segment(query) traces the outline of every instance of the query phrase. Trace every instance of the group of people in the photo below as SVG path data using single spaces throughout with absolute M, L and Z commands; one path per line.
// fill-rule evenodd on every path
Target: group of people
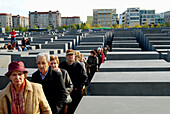
M 25 68 L 23 61 L 14 61 L 9 64 L 8 71 L 5 75 L 12 81 L 0 92 L 0 113 L 5 113 L 5 114 L 9 113 L 16 114 L 35 114 L 40 113 L 49 114 L 53 113 L 54 114 L 73 114 L 81 99 L 84 94 L 84 90 L 88 85 L 94 74 L 98 69 L 101 63 L 103 63 L 106 58 L 105 53 L 100 47 L 96 50 L 92 50 L 90 55 L 87 60 L 84 59 L 83 54 L 80 54 L 80 52 L 75 52 L 74 50 L 70 49 L 66 51 L 66 61 L 59 62 L 58 56 L 51 55 L 51 56 L 47 53 L 39 53 L 36 58 L 36 63 L 38 67 L 38 70 L 32 74 L 31 82 L 27 80 L 27 76 L 28 72 Z
M 2 46 L 2 49 L 11 50 L 25 51 L 30 49 L 30 43 L 29 39 L 27 39 L 23 38 L 22 40 L 22 44 L 23 45 L 19 46 L 17 41 L 16 40 L 16 32 L 13 28 L 11 32 L 10 31 L 11 38 L 11 42 L 7 42 L 9 43 L 6 45 L 5 44 L 3 48 Z

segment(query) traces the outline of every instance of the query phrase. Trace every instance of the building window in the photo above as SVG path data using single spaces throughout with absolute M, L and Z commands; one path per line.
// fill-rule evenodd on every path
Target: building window
M 142 18 L 146 18 L 146 15 L 142 15 Z
M 108 12 L 107 10 L 107 13 L 111 13 L 110 9 Z
M 110 14 L 108 14 L 108 17 L 110 17 Z
M 147 15 L 147 18 L 150 18 L 150 15 Z
M 105 18 L 102 19 L 105 20 Z
M 101 15 L 98 16 L 101 17 Z
M 139 20 L 139 18 L 137 17 L 131 17 L 130 20 Z
M 98 13 L 102 13 L 102 11 L 98 11 Z
M 110 18 L 107 19 L 110 20 Z

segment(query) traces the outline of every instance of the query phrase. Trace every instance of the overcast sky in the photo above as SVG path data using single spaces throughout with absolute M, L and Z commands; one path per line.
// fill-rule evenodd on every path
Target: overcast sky
M 160 12 L 170 11 L 170 1 L 168 0 L 0 0 L 0 13 L 12 13 L 12 15 L 18 15 L 28 17 L 28 15 L 29 11 L 33 12 L 36 11 L 41 12 L 43 11 L 48 12 L 49 10 L 54 11 L 60 10 L 58 11 L 60 12 L 62 17 L 67 16 L 80 16 L 81 19 L 84 23 L 87 19 L 87 16 L 92 16 L 93 14 L 93 9 L 116 9 L 116 13 L 119 14 L 123 13 L 127 8 L 134 7 L 140 7 L 140 9 L 155 9 L 156 11 L 156 13 L 162 13 Z

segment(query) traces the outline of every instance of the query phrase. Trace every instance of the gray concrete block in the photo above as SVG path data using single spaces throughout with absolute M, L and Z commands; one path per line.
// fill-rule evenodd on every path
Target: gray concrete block
M 167 61 L 170 62 L 170 51 L 167 51 Z
M 80 42 L 79 46 L 80 45 L 97 45 L 104 46 L 104 43 L 102 42 Z
M 58 39 L 53 41 L 68 41 L 72 42 L 72 47 L 74 50 L 77 45 L 76 40 L 77 39 Z
M 142 51 L 142 49 L 140 48 L 112 48 L 112 52 L 130 52 L 133 51 L 131 52 L 138 51 Z
M 67 49 L 68 51 L 68 43 L 52 43 L 48 44 L 42 44 L 42 49 L 64 49 L 64 53 Z
M 81 53 L 90 53 L 91 50 L 76 50 L 74 51 L 79 51 Z
M 27 56 L 23 56 L 22 55 L 21 60 L 24 64 L 26 68 L 37 68 L 36 60 L 36 56 L 38 55 L 25 55 Z
M 162 59 L 158 60 L 160 59 L 157 59 L 153 60 L 108 60 L 104 62 L 106 63 L 102 63 L 99 69 L 100 72 L 127 72 L 144 71 L 170 71 L 170 64 L 165 61 L 165 60 Z
M 31 43 L 30 47 L 31 46 L 35 46 L 36 49 L 41 49 L 41 44 L 39 43 Z
M 170 45 L 152 45 L 152 50 L 156 51 L 154 50 L 158 49 L 170 49 Z
M 112 43 L 112 47 L 117 48 L 139 48 L 139 43 Z
M 11 62 L 11 55 L 0 55 L 1 60 L 0 65 L 0 67 L 8 67 L 8 66 Z
M 106 96 L 108 97 L 102 96 L 84 96 L 80 102 L 75 112 L 75 114 L 166 114 L 170 113 L 170 108 L 169 110 L 170 102 L 170 97 L 168 96 L 161 97 L 161 96 L 122 96 Z
M 110 60 L 133 60 L 148 59 L 159 59 L 159 53 L 157 52 L 150 51 L 152 52 L 108 52 L 107 55 L 107 59 Z
M 100 46 L 98 45 L 78 45 L 76 48 L 76 50 L 93 50 L 98 48 Z
M 72 44 L 74 43 L 71 41 L 52 41 L 54 42 L 50 42 L 49 44 L 53 44 L 58 43 L 56 44 L 61 43 L 67 43 L 68 45 L 68 49 L 72 49 L 76 46 Z
M 82 42 L 104 42 L 105 40 L 104 41 L 104 36 L 100 37 L 83 37 L 81 41 Z
M 170 78 L 170 73 L 169 71 L 159 72 L 158 71 L 156 72 L 152 71 L 154 72 L 106 72 L 96 72 L 91 82 L 91 95 L 106 96 L 148 96 L 169 96 L 170 94 L 168 91 L 170 88 L 170 81 L 168 81 Z
M 132 40 L 136 40 L 136 37 L 115 37 L 114 36 L 113 41 L 121 40 L 124 41 L 122 40 L 127 40 L 131 41 Z
M 115 43 L 137 43 L 137 40 L 114 40 L 113 39 L 112 44 Z
M 19 52 L 14 52 L 16 53 L 12 52 L 0 52 L 0 55 L 11 55 L 11 62 L 14 61 L 20 61 L 21 60 L 21 56 L 28 55 L 28 52 L 26 51 L 21 51 Z

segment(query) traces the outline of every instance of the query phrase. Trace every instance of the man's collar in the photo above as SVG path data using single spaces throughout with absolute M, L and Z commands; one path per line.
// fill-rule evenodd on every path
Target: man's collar
M 41 75 L 43 74 L 40 72 L 40 76 L 42 77 L 43 80 L 45 78 L 49 71 L 49 67 L 45 75 Z

